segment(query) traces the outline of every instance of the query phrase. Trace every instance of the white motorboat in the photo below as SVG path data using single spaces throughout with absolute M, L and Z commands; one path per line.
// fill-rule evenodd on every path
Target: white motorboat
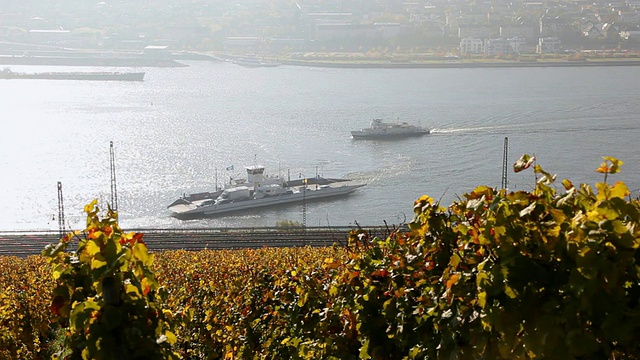
M 384 122 L 380 118 L 373 119 L 369 128 L 362 128 L 361 130 L 351 131 L 351 134 L 354 139 L 374 139 L 397 138 L 417 136 L 425 135 L 430 133 L 430 130 L 422 127 L 406 123 L 407 122 L 392 122 L 394 123 Z

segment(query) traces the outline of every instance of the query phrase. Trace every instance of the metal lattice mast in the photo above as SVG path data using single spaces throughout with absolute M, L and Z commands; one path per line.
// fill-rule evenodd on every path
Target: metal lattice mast
M 507 173 L 508 163 L 507 165 L 508 159 L 508 139 L 506 136 L 504 139 L 504 148 L 503 159 L 502 180 L 502 189 L 506 189 L 508 186 Z
M 117 190 L 116 183 L 115 160 L 115 156 L 114 152 L 113 141 L 110 141 L 110 162 L 111 184 L 111 196 L 110 200 L 111 204 L 111 208 L 115 211 L 119 210 L 118 209 Z
M 60 181 L 57 183 L 58 197 L 58 218 L 59 232 L 60 238 L 64 237 L 65 233 L 65 223 L 64 210 L 63 199 L 62 188 L 62 184 Z
M 307 184 L 307 180 L 306 177 L 303 181 L 304 185 L 303 190 L 303 227 L 306 228 L 306 198 Z

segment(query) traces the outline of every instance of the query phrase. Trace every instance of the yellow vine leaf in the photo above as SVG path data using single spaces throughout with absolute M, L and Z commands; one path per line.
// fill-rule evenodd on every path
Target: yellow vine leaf
M 131 284 L 125 284 L 125 293 L 130 296 L 134 299 L 137 299 L 135 300 L 142 298 L 142 297 L 137 287 Z
M 103 267 L 107 265 L 107 263 L 102 256 L 96 256 L 92 259 L 91 264 L 91 269 L 97 269 Z
M 133 246 L 132 251 L 134 256 L 138 259 L 144 264 L 149 264 L 149 256 L 147 247 L 143 244 L 141 243 L 137 243 Z
M 53 279 L 55 280 L 59 279 L 63 272 L 64 272 L 66 268 L 67 267 L 62 264 L 57 264 L 59 265 L 56 265 L 52 272 Z
M 596 187 L 598 191 L 597 196 L 598 201 L 603 201 L 609 199 L 611 194 L 610 187 L 607 183 L 595 183 Z
M 478 293 L 478 304 L 479 304 L 481 308 L 485 308 L 486 302 L 486 292 L 483 291 Z
M 628 232 L 629 230 L 627 226 L 621 221 L 620 220 L 616 220 L 611 224 L 613 224 L 613 228 L 616 233 L 619 234 L 624 234 Z
M 610 171 L 608 164 L 605 162 L 604 162 L 594 171 L 601 173 L 609 173 L 609 169 Z
M 100 248 L 95 241 L 88 241 L 85 246 L 83 251 L 88 257 L 92 257 L 96 254 L 100 252 Z
M 552 209 L 549 209 L 549 211 L 554 218 L 555 222 L 559 224 L 564 222 L 566 219 L 566 217 L 563 211 L 556 209 Z
M 504 290 L 506 295 L 510 297 L 511 299 L 515 299 L 518 296 L 516 291 L 512 288 L 506 283 L 505 282 Z
M 564 185 L 565 190 L 571 190 L 569 189 L 575 188 L 574 187 L 573 183 L 569 180 L 568 179 L 564 179 L 562 182 L 563 187 Z
M 619 160 L 616 158 L 608 156 L 604 156 L 603 159 L 612 163 L 608 173 L 613 174 L 619 172 L 620 168 L 624 163 L 623 161 Z
M 84 212 L 87 213 L 92 213 L 97 205 L 97 199 L 95 199 L 88 204 L 84 206 Z
M 167 338 L 168 343 L 172 345 L 176 343 L 177 339 L 175 335 L 170 331 L 166 331 L 165 334 L 165 335 Z
M 429 204 L 433 204 L 434 200 L 434 199 L 429 196 L 426 195 L 422 195 L 420 198 L 415 201 L 415 204 L 422 203 L 420 202 L 425 202 Z
M 493 190 L 493 189 L 487 186 L 481 185 L 482 186 L 477 186 L 469 195 L 470 200 L 471 199 L 478 199 L 492 194 Z
M 613 208 L 609 206 L 602 206 L 597 208 L 598 213 L 600 214 L 600 218 L 602 219 L 613 220 L 619 217 L 619 212 Z
M 610 197 L 620 198 L 624 199 L 626 197 L 630 194 L 630 192 L 628 188 L 624 182 L 618 181 L 610 188 L 611 194 L 610 192 Z
M 602 218 L 601 214 L 596 210 L 592 210 L 587 213 L 587 220 L 590 221 L 598 222 L 603 219 Z
M 555 226 L 548 229 L 549 234 L 554 237 L 558 237 L 560 235 L 561 227 L 559 226 Z
M 616 158 L 607 156 L 602 157 L 605 161 L 601 164 L 599 168 L 596 169 L 596 172 L 610 174 L 614 174 L 620 171 L 620 166 L 624 164 L 625 163 L 621 161 Z

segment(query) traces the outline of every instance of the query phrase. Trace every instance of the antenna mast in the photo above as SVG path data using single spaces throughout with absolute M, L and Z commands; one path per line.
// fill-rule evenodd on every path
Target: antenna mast
M 59 234 L 60 238 L 63 238 L 65 234 L 65 225 L 64 210 L 63 199 L 62 188 L 62 184 L 59 180 L 57 184 L 58 196 L 58 216 Z
M 507 174 L 507 170 L 508 164 L 507 166 L 508 158 L 508 137 L 504 137 L 504 148 L 503 159 L 502 180 L 502 189 L 506 189 L 508 187 Z
M 303 190 L 303 227 L 306 228 L 306 198 L 307 184 L 307 180 L 305 177 L 303 180 L 304 185 Z
M 110 162 L 111 184 L 111 204 L 112 210 L 117 211 L 118 209 L 117 192 L 116 183 L 115 160 L 113 141 L 110 141 Z

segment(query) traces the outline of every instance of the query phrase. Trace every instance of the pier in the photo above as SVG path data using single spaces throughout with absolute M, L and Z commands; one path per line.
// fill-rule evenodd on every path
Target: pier
M 170 250 L 178 250 L 197 251 L 207 249 L 230 249 L 276 247 L 295 247 L 304 246 L 319 247 L 336 245 L 346 245 L 349 232 L 358 227 L 296 227 L 288 228 L 272 227 L 270 228 L 218 228 L 184 229 L 135 229 L 122 231 L 140 233 L 144 234 L 143 239 L 150 251 L 155 252 Z M 47 244 L 58 244 L 60 236 L 58 231 L 0 231 L 0 256 L 14 256 L 23 257 L 40 254 Z M 381 238 L 387 237 L 395 228 L 391 226 L 387 227 L 364 227 L 371 235 Z M 67 251 L 72 251 L 75 247 L 77 240 L 73 240 Z

